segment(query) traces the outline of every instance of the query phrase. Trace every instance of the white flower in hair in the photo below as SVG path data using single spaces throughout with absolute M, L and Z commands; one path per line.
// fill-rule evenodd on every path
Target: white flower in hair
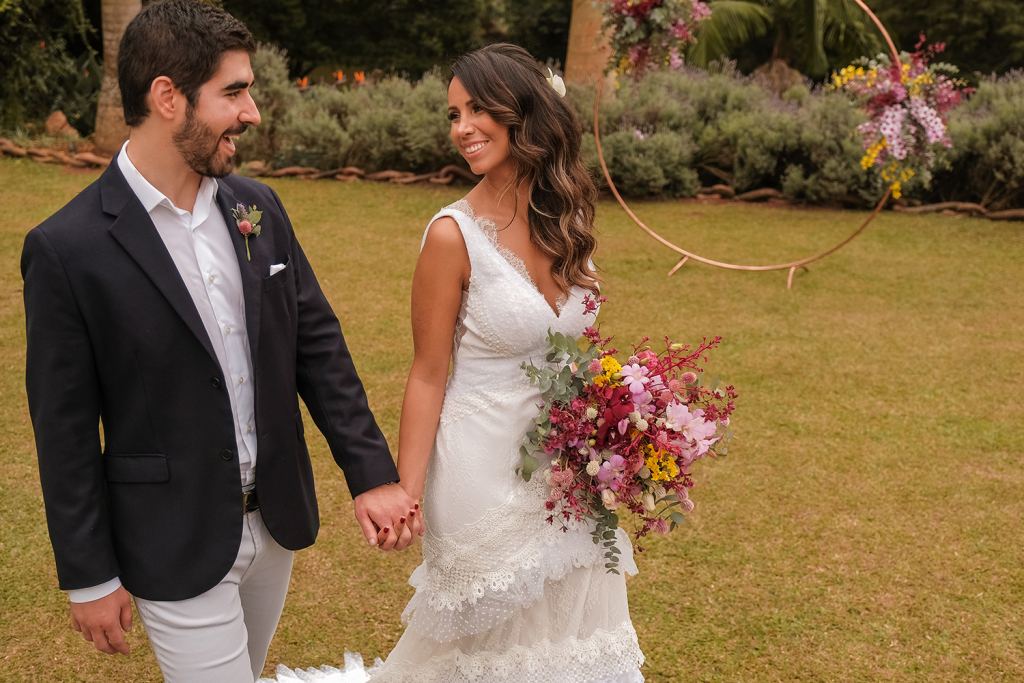
M 561 97 L 564 97 L 566 93 L 566 89 L 563 81 L 560 76 L 554 74 L 549 67 L 549 76 L 546 80 Z

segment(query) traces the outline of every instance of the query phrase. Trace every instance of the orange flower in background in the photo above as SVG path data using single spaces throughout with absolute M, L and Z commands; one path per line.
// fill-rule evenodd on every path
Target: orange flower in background
M 355 72 L 355 79 L 358 84 L 360 84 L 364 83 L 365 79 L 365 72 Z
M 44 49 L 45 49 L 45 41 L 41 41 L 40 43 L 40 47 Z
M 299 86 L 299 87 L 304 88 L 308 87 L 308 77 L 297 78 L 297 82 Z
M 340 71 L 333 72 L 332 74 L 334 78 L 335 78 L 337 83 L 340 83 L 344 81 L 344 75 L 343 71 L 338 70 Z

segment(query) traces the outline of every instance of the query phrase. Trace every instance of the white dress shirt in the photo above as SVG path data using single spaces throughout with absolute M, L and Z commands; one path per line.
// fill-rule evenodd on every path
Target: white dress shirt
M 247 331 L 241 273 L 227 223 L 216 201 L 218 185 L 215 179 L 203 176 L 192 213 L 180 209 L 143 177 L 128 157 L 126 142 L 117 158 L 117 163 L 129 186 L 147 211 L 185 284 L 199 313 L 230 391 L 230 397 L 241 472 L 240 487 L 245 488 L 254 483 L 257 449 L 254 416 L 254 396 L 252 382 L 252 364 Z M 109 595 L 121 585 L 118 577 L 98 586 L 69 591 L 71 602 L 87 602 Z

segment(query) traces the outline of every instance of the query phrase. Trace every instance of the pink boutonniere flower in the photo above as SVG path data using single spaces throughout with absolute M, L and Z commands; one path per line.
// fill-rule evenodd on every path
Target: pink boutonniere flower
M 246 243 L 247 259 L 251 261 L 251 256 L 249 248 L 248 240 L 250 236 L 259 236 L 261 229 L 259 222 L 262 216 L 262 212 L 257 209 L 255 204 L 247 209 L 244 204 L 240 203 L 232 211 L 233 216 L 240 232 L 245 238 Z

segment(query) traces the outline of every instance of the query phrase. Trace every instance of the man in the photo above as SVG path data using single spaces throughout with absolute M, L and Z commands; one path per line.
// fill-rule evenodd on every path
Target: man
M 73 627 L 104 653 L 129 652 L 121 630 L 130 630 L 133 596 L 167 682 L 251 683 L 260 673 L 285 600 L 293 551 L 313 544 L 320 522 L 297 396 L 302 398 L 345 474 L 368 544 L 403 549 L 422 528 L 417 504 L 402 491 L 389 449 L 373 417 L 335 317 L 320 288 L 276 194 L 260 183 L 230 174 L 237 136 L 261 119 L 251 98 L 253 38 L 243 25 L 222 10 L 194 0 L 160 0 L 146 6 L 128 26 L 119 51 L 118 74 L 130 139 L 101 178 L 26 237 L 22 260 L 28 335 L 27 384 L 48 523 L 61 588 L 70 592 Z

